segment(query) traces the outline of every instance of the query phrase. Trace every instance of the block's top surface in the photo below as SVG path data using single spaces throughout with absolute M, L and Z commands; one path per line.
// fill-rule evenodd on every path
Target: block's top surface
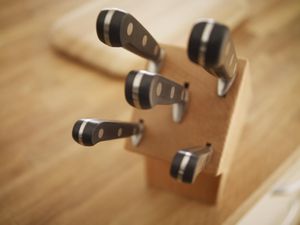
M 220 169 L 223 165 L 220 165 L 221 159 L 224 154 L 232 154 L 233 149 L 229 149 L 225 143 L 232 142 L 227 138 L 234 138 L 233 135 L 228 135 L 230 125 L 237 115 L 234 111 L 241 106 L 236 106 L 238 97 L 242 91 L 241 87 L 241 83 L 243 83 L 244 77 L 245 61 L 240 60 L 238 69 L 239 73 L 234 83 L 226 97 L 219 97 L 217 94 L 217 79 L 209 74 L 199 66 L 190 62 L 184 49 L 168 46 L 164 46 L 166 53 L 164 65 L 160 74 L 179 83 L 188 82 L 190 99 L 188 109 L 182 122 L 178 124 L 172 121 L 172 105 L 162 106 L 155 106 L 154 108 L 147 110 L 134 109 L 132 121 L 136 121 L 143 118 L 145 125 L 145 131 L 143 139 L 139 146 L 135 147 L 131 145 L 130 141 L 126 141 L 126 149 L 135 152 L 170 162 L 177 151 L 183 148 L 202 145 L 207 143 L 211 143 L 214 150 L 212 158 L 205 171 L 210 173 L 217 174 L 221 172 Z M 222 164 L 227 161 L 222 160 Z

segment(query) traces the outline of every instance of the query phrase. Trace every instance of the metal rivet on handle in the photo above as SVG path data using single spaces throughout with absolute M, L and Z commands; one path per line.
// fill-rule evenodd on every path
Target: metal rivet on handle
M 158 83 L 156 90 L 156 95 L 159 96 L 161 95 L 162 89 L 162 83 Z
M 118 131 L 118 136 L 119 138 L 122 134 L 122 128 L 119 128 Z
M 104 133 L 104 129 L 102 127 L 99 131 L 98 136 L 100 139 L 103 137 Z
M 130 36 L 131 36 L 131 35 L 133 32 L 133 24 L 131 23 L 129 23 L 127 27 L 127 35 Z
M 142 45 L 145 46 L 146 46 L 148 37 L 146 36 L 148 35 L 144 35 L 142 41 Z
M 175 88 L 174 85 L 171 89 L 170 96 L 171 99 L 173 99 L 175 94 Z

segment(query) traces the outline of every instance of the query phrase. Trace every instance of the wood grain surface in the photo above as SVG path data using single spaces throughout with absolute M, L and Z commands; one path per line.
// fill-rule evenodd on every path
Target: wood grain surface
M 0 96 L 1 106 L 0 115 L 2 119 L 0 129 L 0 225 L 59 224 L 140 224 L 201 224 L 197 216 L 200 212 L 201 204 L 160 190 L 147 188 L 144 173 L 143 158 L 123 150 L 123 141 L 104 142 L 91 149 L 80 146 L 71 139 L 71 127 L 78 118 L 91 117 L 124 120 L 129 120 L 131 108 L 126 104 L 123 94 L 123 82 L 108 76 L 103 73 L 80 64 L 53 51 L 49 44 L 49 29 L 54 21 L 68 11 L 81 5 L 87 1 L 44 1 L 28 0 L 23 2 L 2 0 L 0 11 Z M 292 152 L 300 142 L 300 106 L 299 102 L 300 90 L 299 62 L 300 42 L 299 0 L 275 1 L 262 1 L 254 0 L 249 4 L 251 15 L 233 34 L 238 54 L 249 58 L 253 77 L 254 97 L 239 147 L 245 154 L 237 155 L 238 160 L 248 156 L 250 161 L 242 166 L 250 169 L 254 166 L 278 165 L 287 159 L 283 153 L 282 159 L 273 161 L 272 152 Z M 268 152 L 270 157 L 262 158 L 245 155 L 256 147 Z M 263 170 L 252 178 L 262 183 L 262 177 L 271 175 L 271 171 Z M 245 198 L 245 194 L 236 190 L 236 198 Z

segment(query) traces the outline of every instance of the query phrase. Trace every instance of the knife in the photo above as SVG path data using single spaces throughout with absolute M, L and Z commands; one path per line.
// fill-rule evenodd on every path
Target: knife
M 215 76 L 219 78 L 218 85 L 218 96 L 225 96 L 229 90 L 238 72 L 238 61 L 229 28 L 222 24 L 216 22 L 212 19 L 207 19 L 199 22 L 193 26 L 189 39 L 188 44 L 188 56 L 191 61 L 202 66 L 206 71 Z
M 152 73 L 145 71 L 139 70 L 141 71 L 130 71 L 126 79 L 125 86 L 125 95 L 127 102 L 131 105 L 136 108 L 143 109 L 150 109 L 157 105 L 173 105 L 173 118 L 175 122 L 180 122 L 186 109 L 188 101 L 188 83 L 182 85 L 168 79 L 161 75 Z
M 122 47 L 142 57 L 155 62 L 156 64 L 160 64 L 163 56 L 163 51 L 159 45 L 149 32 L 130 14 L 120 9 L 111 8 L 101 10 L 98 16 L 96 26 L 97 34 L 100 41 L 107 45 L 114 47 Z
M 80 144 L 86 146 L 92 146 L 100 142 L 110 140 L 127 137 L 132 137 L 132 141 L 135 146 L 138 145 L 142 137 L 143 131 L 143 121 L 141 120 L 137 123 L 132 123 L 111 121 L 95 119 L 81 119 L 76 121 L 73 127 L 72 134 L 73 139 Z
M 205 167 L 210 160 L 212 153 L 212 148 L 211 144 L 208 144 L 204 147 L 199 147 L 199 146 L 180 150 L 176 153 L 171 163 L 170 174 L 171 176 L 179 181 L 186 183 L 193 183 L 196 179 L 199 174 Z

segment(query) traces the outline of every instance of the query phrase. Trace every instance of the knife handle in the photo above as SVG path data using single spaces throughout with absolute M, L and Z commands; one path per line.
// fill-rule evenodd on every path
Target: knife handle
M 130 71 L 126 79 L 125 86 L 125 96 L 128 103 L 134 107 L 142 109 L 149 109 L 157 105 L 167 105 L 179 103 L 183 103 L 187 101 L 187 87 L 186 87 L 168 79 L 160 75 L 151 73 L 146 71 Z
M 129 123 L 121 122 L 107 121 L 95 119 L 80 119 L 74 124 L 72 132 L 72 136 L 75 141 L 82 145 L 87 146 L 92 146 L 100 142 L 110 140 L 127 137 L 137 135 L 135 136 L 142 134 L 143 130 L 143 126 L 142 122 L 138 123 Z
M 180 150 L 176 153 L 171 163 L 170 174 L 172 177 L 182 182 L 187 183 L 193 183 L 196 179 L 199 174 L 205 167 L 209 161 L 211 157 L 212 153 L 212 148 L 211 144 L 207 144 L 206 146 L 202 147 L 197 146 L 197 147 L 188 148 Z
M 96 28 L 98 37 L 103 43 L 113 47 L 123 47 L 128 50 L 140 56 L 150 60 L 156 61 L 160 60 L 161 49 L 159 45 L 149 32 L 131 15 L 128 13 L 118 9 L 105 9 L 100 11 L 97 19 Z
M 222 24 L 218 23 L 211 19 L 208 19 L 203 21 L 199 22 L 193 26 L 189 39 L 188 44 L 188 56 L 191 61 L 202 66 L 210 73 L 215 76 L 224 80 L 228 80 L 232 79 L 236 76 L 237 72 L 238 61 L 233 43 L 231 38 L 230 31 L 228 27 Z

